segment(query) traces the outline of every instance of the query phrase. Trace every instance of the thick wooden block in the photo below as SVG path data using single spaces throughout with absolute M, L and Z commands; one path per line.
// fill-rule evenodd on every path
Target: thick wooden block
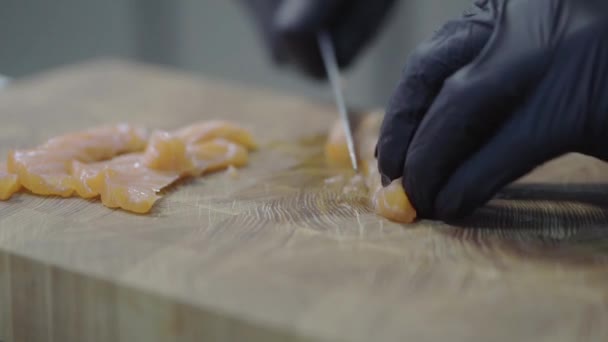
M 12 328 L 13 328 L 12 319 L 12 301 L 9 261 L 9 257 L 4 253 L 0 251 L 0 341 L 12 341 L 13 337 Z
M 457 226 L 426 221 L 403 227 L 373 215 L 363 194 L 344 195 L 340 189 L 325 185 L 324 180 L 338 173 L 322 165 L 323 135 L 338 116 L 334 107 L 248 87 L 239 87 L 156 67 L 116 61 L 97 61 L 54 71 L 19 81 L 0 93 L 0 157 L 10 148 L 30 146 L 57 134 L 110 122 L 129 121 L 167 130 L 204 119 L 234 119 L 251 127 L 262 145 L 236 180 L 222 173 L 172 187 L 150 215 L 135 215 L 103 207 L 94 201 L 37 197 L 24 193 L 0 204 L 0 339 L 8 341 L 410 341 L 431 340 L 470 341 L 560 341 L 608 339 L 606 295 L 608 290 L 606 239 L 608 235 L 608 167 L 602 162 L 572 154 L 543 166 Z

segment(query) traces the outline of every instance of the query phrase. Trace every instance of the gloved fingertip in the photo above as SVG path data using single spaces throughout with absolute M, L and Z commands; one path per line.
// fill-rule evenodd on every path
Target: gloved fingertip
M 432 166 L 432 160 L 420 153 L 409 153 L 403 169 L 402 184 L 413 206 L 416 210 L 419 217 L 428 219 L 433 218 L 434 212 L 434 199 L 436 195 L 436 184 L 439 178 Z
M 403 164 L 406 154 L 407 143 L 403 141 L 388 139 L 386 137 L 382 137 L 379 144 L 379 150 L 377 159 L 378 161 L 378 167 L 381 174 L 388 179 L 388 182 L 401 177 L 403 168 Z
M 383 120 L 378 141 L 376 147 L 377 151 L 376 156 L 380 173 L 388 177 L 391 181 L 396 179 L 402 177 L 404 164 L 410 141 L 414 135 L 419 123 L 415 120 L 411 120 L 409 112 L 405 112 L 400 110 L 394 110 L 389 106 Z
M 383 174 L 381 174 L 381 180 L 382 186 L 386 187 L 391 184 L 392 181 L 391 180 L 389 177 Z

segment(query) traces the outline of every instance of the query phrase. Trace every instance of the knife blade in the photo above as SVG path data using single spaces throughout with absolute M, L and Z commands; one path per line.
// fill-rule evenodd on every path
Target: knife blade
M 335 54 L 333 43 L 328 33 L 324 31 L 318 32 L 318 42 L 321 54 L 331 86 L 345 132 L 349 154 L 354 171 L 358 172 L 358 167 L 354 142 L 350 121 L 343 94 L 339 70 Z

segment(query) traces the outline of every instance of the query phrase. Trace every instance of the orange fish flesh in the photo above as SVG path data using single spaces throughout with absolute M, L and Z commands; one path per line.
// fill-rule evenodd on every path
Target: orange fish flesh
M 128 125 L 105 126 L 81 132 L 68 134 L 54 138 L 34 149 L 13 151 L 9 155 L 5 169 L 0 165 L 0 199 L 7 198 L 16 191 L 21 184 L 35 194 L 69 196 L 75 194 L 84 198 L 100 197 L 102 203 L 109 208 L 118 208 L 137 213 L 148 213 L 160 197 L 158 193 L 182 177 L 200 175 L 232 167 L 240 167 L 248 164 L 248 151 L 257 147 L 250 132 L 232 122 L 216 120 L 197 124 L 183 128 L 173 133 L 156 130 L 147 141 L 145 130 Z
M 377 133 L 375 117 L 370 116 L 363 119 L 355 134 L 360 160 L 360 168 L 365 180 L 365 184 L 369 192 L 371 205 L 377 214 L 390 220 L 401 223 L 412 223 L 416 218 L 417 214 L 406 193 L 401 183 L 401 179 L 395 180 L 388 187 L 383 187 L 381 183 L 381 177 L 374 154 L 375 141 L 377 140 Z M 328 165 L 333 167 L 344 168 L 350 167 L 350 160 L 345 132 L 339 120 L 332 126 L 325 145 L 325 157 Z
M 213 120 L 209 121 L 203 121 L 183 128 L 176 131 L 175 134 L 182 139 L 187 145 L 191 145 L 216 139 L 221 138 L 237 143 L 244 146 L 249 150 L 253 150 L 257 148 L 257 144 L 251 132 L 245 128 L 230 121 L 218 120 Z
M 0 200 L 6 200 L 10 198 L 15 192 L 19 191 L 21 186 L 17 174 L 9 173 L 7 167 L 6 163 L 0 163 Z
M 17 150 L 10 152 L 7 165 L 10 172 L 18 175 L 21 185 L 35 194 L 68 197 L 74 193 L 70 171 L 71 164 L 73 160 L 84 162 L 92 162 L 110 158 L 118 154 L 142 150 L 146 144 L 146 135 L 143 129 L 125 124 L 110 126 L 104 126 L 77 133 L 69 134 L 51 139 L 44 144 L 36 148 L 28 150 Z

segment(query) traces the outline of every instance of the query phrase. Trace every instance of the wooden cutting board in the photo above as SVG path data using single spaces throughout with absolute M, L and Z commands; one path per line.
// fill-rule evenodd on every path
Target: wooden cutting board
M 154 67 L 118 61 L 97 61 L 53 71 L 17 82 L 0 94 L 0 157 L 10 148 L 30 146 L 54 135 L 109 122 L 128 121 L 168 130 L 203 119 L 236 119 L 251 127 L 263 144 L 236 181 L 223 173 L 173 186 L 149 216 L 141 216 L 105 208 L 97 202 L 78 199 L 39 198 L 23 193 L 0 205 L 0 340 L 5 341 L 338 341 L 539 341 L 608 340 L 608 168 L 602 163 L 573 154 L 542 167 L 458 226 L 425 221 L 411 226 L 393 224 L 372 214 L 363 197 L 344 197 L 339 190 L 325 187 L 323 180 L 333 175 L 321 164 L 322 136 L 337 116 L 333 107 L 249 87 L 238 87 Z

